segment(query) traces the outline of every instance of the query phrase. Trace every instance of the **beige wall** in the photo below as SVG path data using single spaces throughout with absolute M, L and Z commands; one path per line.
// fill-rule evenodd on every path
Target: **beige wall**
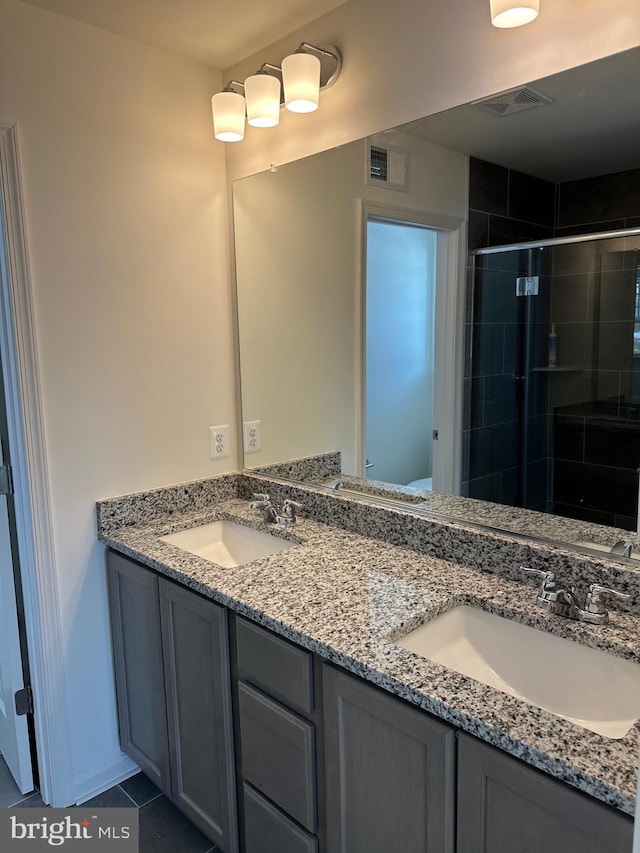
M 233 191 L 240 334 L 243 418 L 261 421 L 262 452 L 245 456 L 247 468 L 337 450 L 341 451 L 343 473 L 358 472 L 358 409 L 361 395 L 360 372 L 361 205 L 363 201 L 435 216 L 434 225 L 443 216 L 464 220 L 467 214 L 467 158 L 462 154 L 395 132 L 376 137 L 376 141 L 404 148 L 409 156 L 409 192 L 366 185 L 366 143 L 361 140 L 281 167 L 276 173 L 268 171 L 235 182 Z
M 633 47 L 640 43 L 640 17 L 636 0 L 542 0 L 540 17 L 530 25 L 515 30 L 500 30 L 490 25 L 489 0 L 448 0 L 444 2 L 405 0 L 400 3 L 384 0 L 352 0 L 223 74 L 225 78 L 242 80 L 255 71 L 261 61 L 278 62 L 303 40 L 316 44 L 335 43 L 344 54 L 344 69 L 336 85 L 322 94 L 320 109 L 312 115 L 300 116 L 283 111 L 280 126 L 269 130 L 250 128 L 244 142 L 226 146 L 230 178 L 245 175 L 338 145 L 399 124 Z
M 95 541 L 95 499 L 234 470 L 235 456 L 221 462 L 209 461 L 207 426 L 229 422 L 233 433 L 235 413 L 226 223 L 224 152 L 212 142 L 210 98 L 221 80 L 211 69 L 12 0 L 0 0 L 0 116 L 17 124 L 42 387 L 66 673 L 73 749 L 73 772 L 78 796 L 118 771 L 119 761 L 106 601 L 103 548 Z

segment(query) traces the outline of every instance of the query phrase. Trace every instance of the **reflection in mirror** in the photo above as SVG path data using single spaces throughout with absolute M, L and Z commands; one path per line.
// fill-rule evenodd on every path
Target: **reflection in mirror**
M 637 528 L 640 451 L 640 328 L 639 237 L 628 230 L 640 227 L 640 90 L 633 83 L 640 71 L 640 48 L 524 86 L 518 93 L 468 105 L 235 182 L 233 189 L 243 420 L 260 422 L 259 450 L 245 446 L 245 467 L 262 468 L 291 460 L 333 453 L 331 466 L 273 468 L 274 473 L 409 501 L 417 506 L 524 533 L 535 533 L 572 544 L 597 543 L 606 548 L 627 537 L 640 550 Z M 579 235 L 623 231 L 628 235 L 556 245 Z M 486 252 L 482 249 L 513 244 L 514 250 Z M 552 240 L 546 247 L 521 245 Z

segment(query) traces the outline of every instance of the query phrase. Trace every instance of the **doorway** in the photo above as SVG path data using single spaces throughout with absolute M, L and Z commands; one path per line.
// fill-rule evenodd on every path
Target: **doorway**
M 0 753 L 21 794 L 26 794 L 33 790 L 37 773 L 31 694 L 24 609 L 18 549 L 18 541 L 4 375 L 2 357 L 0 352 Z M 4 224 L 0 233 L 0 265 L 2 280 L 6 280 L 7 263 L 6 236 Z
M 462 393 L 456 377 L 462 376 L 464 351 L 464 248 L 466 237 L 464 222 L 444 215 L 400 208 L 366 201 L 362 206 L 362 269 L 360 279 L 359 346 L 359 413 L 357 434 L 359 443 L 359 477 L 427 490 L 459 494 L 461 486 Z
M 61 627 L 49 489 L 36 341 L 18 152 L 16 124 L 0 120 L 0 357 L 4 371 L 3 391 L 6 404 L 7 426 L 14 484 L 15 536 L 20 557 L 23 607 L 19 618 L 15 599 L 8 612 L 18 625 L 13 634 L 19 647 L 21 634 L 28 644 L 30 683 L 35 711 L 33 722 L 40 790 L 43 803 L 54 806 L 67 806 L 76 800 L 64 673 L 64 646 Z M 15 693 L 19 688 L 12 688 L 4 702 L 7 709 L 15 708 Z M 14 657 L 13 664 L 16 673 L 21 670 Z
M 433 440 L 434 418 L 436 254 L 437 232 L 417 224 L 371 218 L 367 222 L 366 290 L 366 329 L 365 352 L 366 375 L 365 448 L 369 466 L 366 470 L 368 478 L 404 485 L 416 483 L 421 488 L 432 489 L 433 473 Z

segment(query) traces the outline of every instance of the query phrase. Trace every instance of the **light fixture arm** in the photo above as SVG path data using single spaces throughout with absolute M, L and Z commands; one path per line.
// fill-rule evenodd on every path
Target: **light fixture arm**
M 227 83 L 223 91 L 235 91 L 234 86 L 239 90 L 241 90 L 236 93 L 244 95 L 245 89 L 244 83 L 235 80 L 231 80 L 227 82 Z
M 318 57 L 321 63 L 320 80 L 320 91 L 331 87 L 337 80 L 342 67 L 342 57 L 338 48 L 329 44 L 319 47 L 303 41 L 295 52 L 308 53 Z M 267 73 L 277 78 L 282 82 L 282 66 L 265 61 L 258 69 L 258 73 Z M 232 80 L 227 86 L 235 85 L 241 87 L 244 93 L 244 85 Z M 280 104 L 284 104 L 284 92 L 282 92 Z
M 324 90 L 331 87 L 337 80 L 340 74 L 342 67 L 342 57 L 338 48 L 331 44 L 327 44 L 320 46 L 315 46 L 306 42 L 302 42 L 299 47 L 298 51 L 312 54 L 317 56 L 321 63 L 320 85 L 320 89 Z

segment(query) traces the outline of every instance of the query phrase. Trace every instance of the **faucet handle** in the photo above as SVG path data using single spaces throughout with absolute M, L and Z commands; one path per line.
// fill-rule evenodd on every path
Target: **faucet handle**
M 545 589 L 555 583 L 555 576 L 554 572 L 547 570 L 541 570 L 524 566 L 520 566 L 522 572 L 540 576 L 541 580 L 541 588 Z
M 596 583 L 592 583 L 589 587 L 584 609 L 591 613 L 606 613 L 606 609 L 602 600 L 604 595 L 611 595 L 619 598 L 623 600 L 628 600 L 631 596 L 627 594 L 602 586 Z
M 253 493 L 253 499 L 250 503 L 250 507 L 253 509 L 266 509 L 270 507 L 271 503 L 269 495 L 260 493 Z
M 285 499 L 282 505 L 282 510 L 281 514 L 278 518 L 279 523 L 286 525 L 291 525 L 295 524 L 297 515 L 297 510 L 303 508 L 303 504 L 290 499 Z

